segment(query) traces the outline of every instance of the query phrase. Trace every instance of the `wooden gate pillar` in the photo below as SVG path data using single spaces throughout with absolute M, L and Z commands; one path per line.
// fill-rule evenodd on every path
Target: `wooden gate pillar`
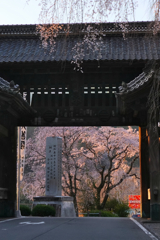
M 140 173 L 141 191 L 141 217 L 144 218 L 149 218 L 150 216 L 150 202 L 148 199 L 148 188 L 150 188 L 150 184 L 149 163 L 149 159 L 148 142 L 148 138 L 147 134 L 146 127 L 139 127 L 139 138 L 140 156 Z
M 17 147 L 17 136 L 16 129 L 13 125 L 10 129 L 3 128 L 4 129 L 3 133 L 4 134 L 0 133 L 0 182 L 0 217 L 13 217 L 15 216 L 16 204 L 16 167 Z M 2 125 L 0 125 L 1 127 L 2 128 Z
M 157 121 L 157 126 L 153 125 L 150 129 L 149 134 L 149 142 L 150 160 L 150 190 L 151 194 L 150 207 L 150 214 L 151 220 L 155 221 L 158 220 L 160 221 L 160 151 L 159 153 L 160 147 L 158 131 L 158 123 Z

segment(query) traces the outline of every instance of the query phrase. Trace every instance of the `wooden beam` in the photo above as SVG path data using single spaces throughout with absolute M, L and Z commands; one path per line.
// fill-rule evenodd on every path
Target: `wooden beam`
M 150 208 L 151 220 L 156 221 L 160 221 L 160 146 L 158 132 L 158 120 L 156 126 L 155 127 L 155 123 L 151 125 L 149 133 L 149 142 L 150 160 L 150 195 L 151 193 Z

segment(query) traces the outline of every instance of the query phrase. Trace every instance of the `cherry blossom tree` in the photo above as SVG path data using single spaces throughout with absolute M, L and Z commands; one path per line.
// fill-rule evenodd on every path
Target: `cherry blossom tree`
M 140 195 L 140 180 L 138 176 L 139 176 L 139 168 L 137 167 L 133 167 L 133 172 L 136 173 L 137 177 L 133 176 L 130 177 L 125 179 L 124 180 L 122 183 L 113 189 L 112 190 L 109 195 L 109 198 L 114 198 L 120 201 L 122 201 L 126 203 L 128 202 L 128 196 L 131 195 Z M 117 176 L 114 176 L 114 181 L 117 181 Z
M 51 23 L 53 24 L 58 23 L 63 23 L 65 22 L 70 23 L 81 22 L 79 23 L 88 22 L 103 22 L 107 20 L 113 14 L 113 21 L 117 21 L 121 22 L 128 21 L 132 17 L 133 20 L 134 18 L 135 9 L 138 7 L 138 0 L 80 0 L 82 1 L 74 0 L 37 0 L 40 7 L 41 5 L 41 10 L 39 18 L 40 22 L 47 23 Z M 156 4 L 157 0 L 151 1 Z M 32 0 L 27 0 L 28 2 Z
M 38 169 L 35 168 L 40 167 L 44 169 L 45 161 L 45 157 L 46 137 L 53 136 L 57 136 L 62 138 L 62 186 L 63 194 L 73 197 L 74 201 L 74 205 L 77 212 L 78 212 L 77 197 L 77 192 L 82 190 L 80 188 L 80 183 L 84 176 L 84 164 L 85 166 L 84 158 L 81 153 L 81 151 L 77 148 L 80 148 L 80 141 L 83 137 L 85 133 L 86 128 L 80 127 L 41 127 L 36 130 L 33 138 L 28 140 L 27 145 L 27 152 L 26 150 L 27 157 L 27 161 L 29 165 L 33 164 L 32 171 L 35 173 L 35 177 Z M 44 187 L 45 183 L 43 180 L 43 183 L 37 180 L 36 183 L 41 189 L 41 183 Z
M 72 0 L 36 0 L 41 7 L 41 11 L 39 16 L 39 20 L 40 24 L 37 27 L 37 32 L 40 36 L 42 43 L 43 47 L 48 48 L 49 46 L 51 51 L 53 51 L 56 49 L 56 38 L 60 35 L 64 35 L 64 39 L 66 39 L 66 47 L 67 45 L 67 38 L 69 37 L 69 33 L 73 32 L 72 25 L 74 23 L 85 23 L 81 30 L 83 34 L 83 39 L 80 43 L 76 43 L 72 50 L 73 50 L 74 54 L 72 62 L 75 66 L 74 69 L 83 73 L 82 64 L 84 55 L 84 51 L 91 48 L 93 51 L 97 51 L 97 48 L 101 53 L 102 44 L 103 40 L 104 32 L 101 27 L 99 27 L 101 23 L 108 22 L 114 22 L 116 28 L 117 26 L 121 29 L 123 36 L 126 36 L 129 28 L 129 21 L 135 21 L 135 11 L 138 7 L 138 0 Z M 160 30 L 160 0 L 148 0 L 143 2 L 147 5 L 154 22 L 147 27 L 155 34 Z M 101 59 L 100 53 L 97 57 L 97 61 Z M 98 24 L 90 26 L 93 22 Z M 79 34 L 79 30 L 78 28 L 76 34 Z M 28 3 L 32 0 L 27 0 Z
M 25 174 L 23 181 L 21 185 L 22 191 L 24 196 L 28 198 L 29 200 L 33 200 L 33 197 L 38 196 L 44 196 L 45 194 L 45 167 L 39 166 L 33 166 L 32 168 L 32 172 L 27 172 L 29 173 Z
M 88 135 L 82 140 L 85 142 L 85 146 L 83 150 L 83 154 L 86 159 L 86 176 L 90 181 L 90 187 L 94 190 L 96 207 L 98 209 L 104 209 L 107 200 L 111 191 L 123 182 L 126 178 L 133 177 L 133 176 L 137 178 L 137 174 L 133 170 L 133 166 L 136 160 L 138 160 L 138 147 L 139 143 L 138 138 L 138 133 L 131 128 L 127 130 L 120 128 L 106 127 L 96 128 L 96 131 L 91 130 L 90 135 Z M 126 160 L 130 159 L 130 163 Z
M 124 22 L 135 21 L 135 12 L 139 5 L 139 0 L 80 0 L 82 1 L 74 0 L 37 0 L 38 5 L 41 7 L 39 18 L 39 23 L 49 24 L 76 23 L 100 22 L 98 23 L 105 22 Z M 141 0 L 147 7 L 148 11 L 152 17 L 153 20 L 158 21 L 160 20 L 159 17 L 160 4 L 159 0 L 144 0 L 146 1 Z M 33 0 L 26 0 L 27 4 L 28 3 Z M 54 29 L 51 33 L 55 33 Z
M 133 168 L 134 163 L 138 157 L 138 133 L 131 128 L 127 130 L 122 128 L 100 127 L 102 128 L 94 127 L 40 127 L 35 130 L 33 138 L 28 139 L 26 155 L 27 155 L 26 162 L 30 166 L 31 170 L 24 178 L 25 183 L 24 194 L 29 196 L 30 199 L 37 195 L 44 195 L 45 181 L 45 157 L 46 137 L 53 136 L 57 136 L 62 137 L 62 187 L 64 195 L 68 195 L 73 197 L 75 207 L 78 212 L 78 207 L 88 209 L 92 205 L 96 203 L 97 208 L 104 208 L 106 202 L 110 193 L 126 179 L 131 176 L 135 178 L 137 175 Z

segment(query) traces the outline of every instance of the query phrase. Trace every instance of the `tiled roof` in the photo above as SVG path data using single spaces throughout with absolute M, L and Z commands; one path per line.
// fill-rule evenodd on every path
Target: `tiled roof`
M 12 80 L 10 83 L 6 81 L 2 78 L 0 76 L 0 100 L 2 97 L 2 100 L 6 99 L 9 104 L 9 102 L 13 103 L 13 100 L 16 104 L 16 106 L 20 106 L 21 110 L 22 108 L 25 113 L 29 112 L 31 115 L 35 114 L 35 110 L 33 110 L 30 106 L 23 98 L 19 91 L 19 87 L 18 85 L 14 85 L 14 83 Z
M 9 84 L 10 86 L 9 82 L 5 81 L 4 79 L 0 77 L 0 89 L 5 88 L 9 88 Z
M 86 28 L 87 28 L 89 24 L 92 28 L 95 28 L 102 31 L 106 33 L 112 33 L 110 34 L 117 33 L 122 33 L 121 23 L 86 23 L 88 24 L 82 23 L 77 23 L 75 24 L 61 24 L 61 28 L 62 27 L 60 31 L 61 34 L 65 34 L 65 30 L 66 28 L 68 32 L 68 25 L 69 27 L 69 34 L 73 34 L 71 35 L 78 34 L 83 34 L 86 32 Z M 18 34 L 19 35 L 29 35 L 33 34 L 33 36 L 36 32 L 36 26 L 38 25 L 30 24 L 28 25 L 0 25 L 0 35 L 2 36 L 11 35 L 13 36 Z M 134 32 L 132 33 L 138 32 L 136 33 L 145 32 L 149 32 L 153 30 L 153 26 L 154 22 L 130 22 L 130 23 L 126 25 L 128 33 L 129 32 Z
M 119 93 L 116 93 L 120 95 L 125 95 L 130 94 L 138 89 L 139 89 L 145 85 L 145 84 L 149 82 L 149 81 L 152 77 L 155 71 L 153 64 L 152 66 L 149 70 L 145 71 L 144 71 L 137 77 L 133 80 L 128 83 L 124 83 L 123 81 L 122 86 L 119 87 Z
M 19 85 L 15 85 L 14 82 L 15 81 L 11 81 L 10 83 L 5 80 L 4 79 L 0 77 L 0 91 L 3 92 L 14 94 L 16 93 L 21 97 L 19 98 L 23 99 L 19 91 Z
M 141 74 L 134 79 L 128 83 L 122 82 L 122 86 L 119 87 L 119 92 L 115 94 L 117 98 L 117 108 L 119 113 L 123 115 L 127 113 L 128 114 L 134 111 L 135 116 L 139 113 L 136 111 L 142 111 L 146 110 L 148 95 L 150 91 L 152 82 L 158 68 L 158 63 L 154 61 L 150 61 L 146 64 L 145 68 Z
M 92 44 L 89 48 L 87 43 L 83 43 L 83 36 L 84 32 L 82 30 L 82 24 L 73 24 L 67 37 L 63 32 L 60 36 L 55 39 L 55 50 L 51 53 L 49 46 L 47 50 L 43 48 L 41 42 L 36 34 L 35 25 L 5 26 L 0 26 L 0 63 L 17 62 L 26 62 L 59 61 L 70 61 L 75 60 L 75 56 L 77 52 L 74 50 L 75 44 L 80 44 L 83 48 L 82 52 L 78 58 L 78 59 L 83 60 L 150 60 L 156 60 L 160 59 L 160 38 L 158 35 L 154 38 L 151 34 L 144 36 L 138 33 L 148 32 L 146 23 L 135 23 L 131 24 L 130 31 L 132 33 L 137 33 L 128 36 L 125 40 L 120 34 L 120 29 L 112 24 L 107 24 L 97 25 L 102 28 L 102 32 L 107 35 L 105 37 L 104 35 L 102 40 L 97 39 L 97 49 L 95 49 Z

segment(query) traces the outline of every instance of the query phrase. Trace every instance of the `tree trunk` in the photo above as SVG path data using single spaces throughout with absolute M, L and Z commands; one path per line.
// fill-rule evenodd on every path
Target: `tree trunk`
M 70 194 L 71 197 L 73 197 L 73 201 L 76 214 L 77 217 L 78 215 L 78 208 L 76 196 L 72 191 Z
M 99 210 L 101 210 L 100 198 L 100 194 L 101 190 L 99 189 L 97 189 L 97 193 L 96 196 L 97 194 L 96 199 L 96 208 Z
M 101 209 L 104 209 L 105 206 L 108 198 L 108 191 L 105 195 L 105 196 L 101 204 Z
M 78 208 L 76 196 L 74 196 L 74 202 L 73 200 L 74 204 L 76 215 L 78 218 Z

